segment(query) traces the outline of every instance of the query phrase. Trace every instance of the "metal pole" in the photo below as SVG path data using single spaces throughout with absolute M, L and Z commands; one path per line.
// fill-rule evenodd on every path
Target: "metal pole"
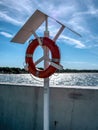
M 49 130 L 49 78 L 45 78 L 44 81 L 44 117 L 43 122 L 44 124 L 43 123 L 44 128 L 42 129 L 47 130 Z M 49 57 L 49 51 L 47 47 L 44 47 L 44 68 L 46 69 L 47 68 L 49 64 L 47 60 Z M 46 19 L 46 23 L 44 35 L 45 37 L 49 37 L 48 25 L 47 16 Z

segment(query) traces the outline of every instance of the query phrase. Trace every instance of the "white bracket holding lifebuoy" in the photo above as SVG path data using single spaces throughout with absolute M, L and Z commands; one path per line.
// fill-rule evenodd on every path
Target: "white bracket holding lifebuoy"
M 39 45 L 43 46 L 42 45 L 42 42 L 40 38 L 39 36 L 38 38 L 38 34 L 37 36 L 36 32 L 33 31 L 34 36 L 38 41 Z
M 65 27 L 63 24 L 53 39 L 55 42 L 57 40 L 60 34 L 61 34 Z
M 63 70 L 63 66 L 59 64 L 59 65 L 54 62 L 50 59 L 46 59 L 49 63 L 50 62 L 51 65 L 56 68 L 60 70 Z M 46 58 L 43 57 L 45 56 L 42 57 L 35 62 L 35 66 L 36 65 L 38 64 Z
M 44 60 L 44 56 L 42 57 L 36 61 L 35 60 L 35 65 L 36 65 L 43 61 Z
M 59 70 L 63 70 L 63 66 L 59 64 L 59 65 L 54 62 L 50 61 L 51 65 Z

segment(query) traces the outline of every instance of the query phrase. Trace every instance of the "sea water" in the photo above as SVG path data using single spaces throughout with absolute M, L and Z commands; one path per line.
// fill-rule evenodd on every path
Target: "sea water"
M 60 86 L 58 87 L 62 86 L 64 87 L 65 86 L 98 86 L 98 73 L 57 73 L 55 74 L 50 77 L 49 76 L 50 82 L 50 86 Z M 0 74 L 0 83 L 7 84 L 26 85 L 39 86 L 43 86 L 43 79 L 41 79 L 37 78 L 30 74 Z

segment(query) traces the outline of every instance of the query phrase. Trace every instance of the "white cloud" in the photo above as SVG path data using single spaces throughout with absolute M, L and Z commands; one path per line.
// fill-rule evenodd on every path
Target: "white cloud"
M 9 22 L 16 25 L 22 25 L 23 23 L 22 22 L 15 19 L 9 16 L 5 13 L 4 12 L 0 12 L 0 17 L 1 19 L 0 20 L 4 21 Z
M 25 14 L 30 15 L 35 11 L 33 10 L 39 9 L 51 16 L 55 18 L 62 17 L 63 19 L 63 16 L 70 16 L 70 14 L 76 10 L 75 5 L 76 4 L 71 5 L 73 4 L 69 4 L 71 3 L 67 1 L 65 5 L 64 2 L 58 1 L 59 2 L 55 1 L 44 1 L 40 2 L 37 0 L 34 1 L 30 0 L 24 0 L 17 2 L 18 1 L 8 0 L 9 1 L 3 0 L 4 1 L 0 3 L 2 3 L 1 5 L 5 6 L 6 10 L 8 8 L 10 12 L 12 9 L 15 14 L 17 11 L 18 15 L 16 16 L 20 15 L 24 15 Z M 48 8 L 45 7 L 49 6 L 48 7 Z
M 13 37 L 13 35 L 7 32 L 0 32 L 0 34 L 4 36 L 4 37 L 11 38 Z
M 28 17 L 30 17 L 34 11 L 35 8 L 32 1 L 30 0 L 22 0 L 18 2 L 16 1 L 10 0 L 6 1 L 8 0 L 2 0 L 0 3 L 0 21 L 3 20 L 1 21 L 5 21 L 15 25 L 23 25 L 23 24 Z
M 94 17 L 98 17 L 98 9 L 97 9 L 90 5 L 89 9 L 88 10 L 75 13 L 74 16 L 78 17 L 81 16 L 92 15 Z
M 70 24 L 79 31 L 80 29 L 81 32 L 90 34 L 91 32 L 90 28 L 91 28 L 89 25 L 89 23 L 91 23 L 94 17 L 98 18 L 98 7 L 97 9 L 94 5 L 94 2 L 89 0 L 88 0 L 83 3 L 85 3 L 84 6 L 85 9 L 84 9 L 80 7 L 80 9 L 73 13 L 71 19 L 69 20 L 69 24 Z M 95 22 L 95 19 L 94 20 Z
M 59 36 L 66 42 L 71 45 L 75 45 L 76 48 L 85 48 L 86 46 L 80 41 L 73 38 L 68 37 L 63 35 Z
M 16 1 L 14 0 L 7 0 L 9 1 L 5 0 L 2 0 L 2 2 L 0 2 L 0 5 L 4 7 L 4 8 L 9 10 L 9 13 L 11 11 L 13 13 L 17 13 L 15 12 L 20 13 L 17 15 L 22 14 L 26 14 L 24 13 L 29 14 L 33 12 L 30 12 L 34 9 L 35 9 L 33 5 L 33 2 L 30 0 L 19 0 L 17 3 L 17 0 Z
M 97 17 L 98 19 L 98 8 L 95 7 L 95 3 L 92 1 L 88 1 L 87 7 L 88 7 L 87 13 L 88 15 L 92 15 L 93 17 Z M 86 12 L 85 11 L 85 13 L 86 13 Z

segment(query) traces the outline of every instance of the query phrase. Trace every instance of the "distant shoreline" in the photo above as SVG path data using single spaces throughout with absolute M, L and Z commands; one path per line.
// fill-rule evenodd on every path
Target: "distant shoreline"
M 22 74 L 29 73 L 24 69 L 12 67 L 0 67 L 0 74 Z
M 30 73 L 28 72 L 24 69 L 23 68 L 21 69 L 22 68 L 8 67 L 0 67 L 0 74 L 26 74 Z M 84 70 L 72 69 L 65 69 L 61 70 L 58 70 L 55 72 L 60 73 L 98 73 L 98 70 L 90 70 L 82 69 Z M 42 69 L 41 67 L 40 69 Z

